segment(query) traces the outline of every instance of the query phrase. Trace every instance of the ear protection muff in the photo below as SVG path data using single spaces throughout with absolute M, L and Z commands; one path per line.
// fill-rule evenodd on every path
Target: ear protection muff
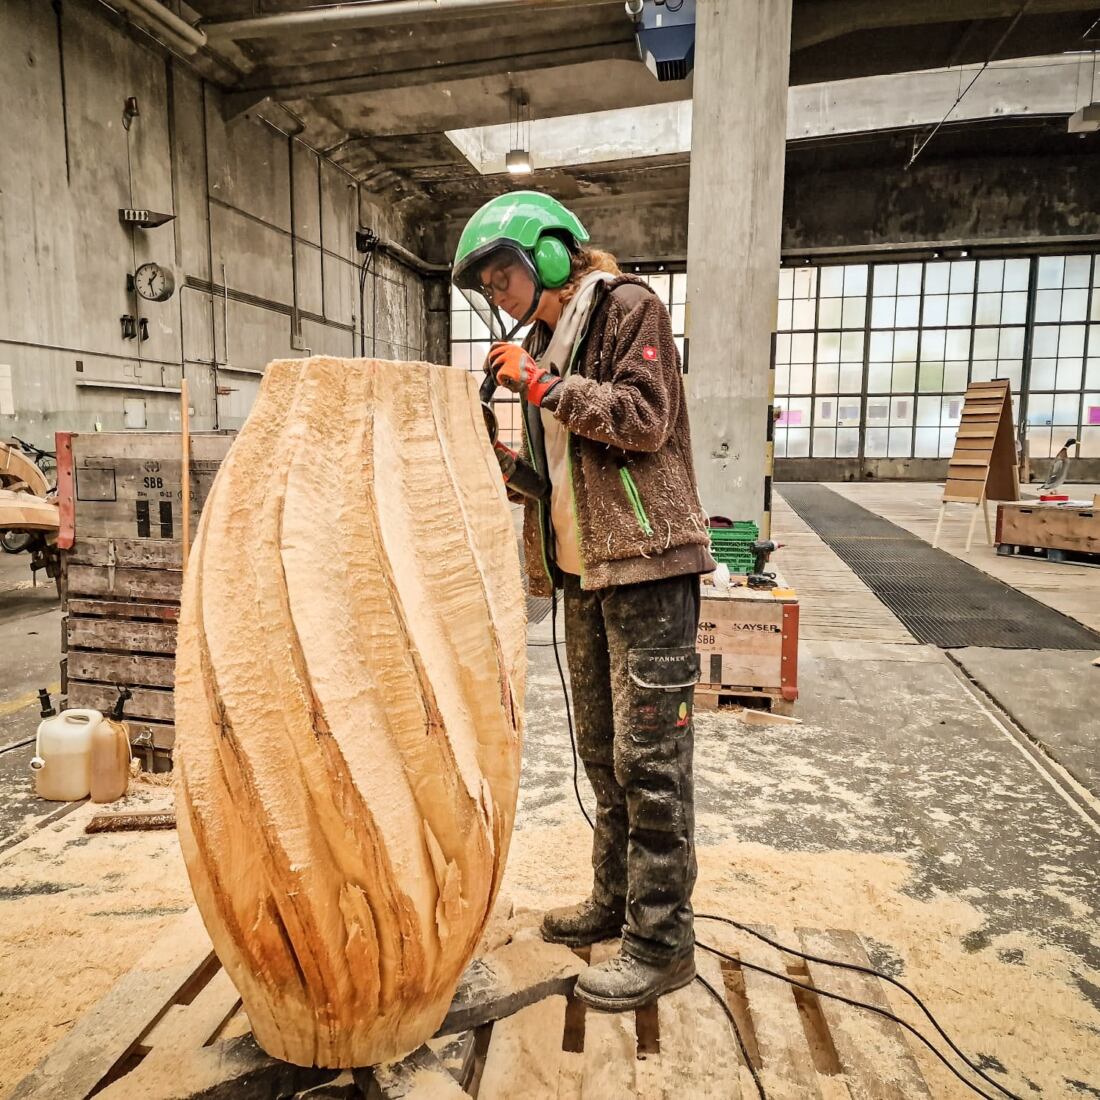
M 571 272 L 571 254 L 567 246 L 559 237 L 546 233 L 537 242 L 532 253 L 536 271 L 543 286 L 548 289 L 557 289 L 567 282 Z

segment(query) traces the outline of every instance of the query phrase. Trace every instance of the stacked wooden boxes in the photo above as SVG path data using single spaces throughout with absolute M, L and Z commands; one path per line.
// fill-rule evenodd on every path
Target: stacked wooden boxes
M 790 713 L 798 694 L 798 633 L 799 605 L 795 591 L 786 588 L 752 589 L 744 586 L 719 589 L 704 583 L 697 646 L 701 659 L 701 680 L 694 695 L 699 709 L 714 709 L 723 701 L 763 700 L 776 713 Z
M 130 687 L 134 697 L 125 705 L 135 751 L 166 766 L 174 739 L 173 683 L 176 627 L 182 578 L 182 477 L 181 439 L 179 433 L 58 433 L 57 440 L 62 562 L 62 693 L 66 706 L 110 710 L 121 687 Z M 191 537 L 215 475 L 233 439 L 233 433 L 192 433 L 190 467 Z

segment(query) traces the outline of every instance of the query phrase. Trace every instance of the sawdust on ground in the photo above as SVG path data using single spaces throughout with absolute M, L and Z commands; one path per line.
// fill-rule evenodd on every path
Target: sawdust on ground
M 881 953 L 898 961 L 895 975 L 922 997 L 958 1045 L 988 1071 L 997 1064 L 1009 1070 L 1000 1080 L 1017 1094 L 1077 1100 L 1084 1095 L 1100 1095 L 1100 1012 L 1081 992 L 1082 984 L 1100 985 L 1100 975 L 1061 947 L 1025 933 L 997 936 L 975 951 L 962 942 L 985 925 L 985 916 L 965 899 L 942 894 L 923 900 L 906 893 L 912 869 L 904 857 L 842 850 L 822 852 L 780 851 L 762 844 L 732 840 L 699 848 L 699 877 L 694 898 L 696 912 L 730 916 L 744 923 L 775 927 L 781 943 L 796 944 L 795 928 L 854 930 Z M 518 908 L 547 908 L 580 900 L 590 884 L 589 831 L 570 804 L 562 803 L 538 814 L 543 823 L 556 817 L 561 821 L 516 829 L 503 889 Z M 933 1097 L 954 1100 L 973 1096 L 914 1039 L 910 1044 Z M 755 941 L 717 923 L 699 918 L 697 937 L 752 961 Z M 892 1009 L 930 1037 L 937 1038 L 931 1026 L 905 997 L 886 985 Z M 879 1043 L 875 1030 L 851 1010 L 853 1029 L 873 1051 Z M 699 826 L 728 834 L 729 821 L 709 821 L 701 814 Z
M 907 892 L 913 869 L 903 856 L 838 850 L 821 852 L 788 851 L 733 839 L 700 848 L 696 909 L 776 928 L 782 942 L 795 943 L 795 928 L 838 928 L 858 931 L 879 955 L 897 960 L 896 974 L 924 998 L 962 1048 L 987 1066 L 1004 1065 L 1009 1071 L 1003 1082 L 1019 1094 L 1071 1100 L 1100 1091 L 1100 1013 L 1079 990 L 1087 983 L 1100 986 L 1100 976 L 1060 947 L 1025 933 L 997 936 L 972 951 L 963 944 L 986 923 L 981 911 L 964 898 L 942 894 L 920 899 Z M 84 806 L 0 856 L 0 1095 L 4 1095 L 133 963 L 192 900 L 174 831 L 84 835 L 84 823 L 98 807 Z M 588 830 L 569 802 L 539 807 L 533 822 L 515 830 L 503 892 L 519 909 L 539 910 L 577 900 L 589 887 Z M 915 1042 L 911 1045 L 934 1098 L 972 1096 Z M 754 941 L 700 918 L 699 937 L 753 959 Z M 127 798 L 126 809 L 154 809 L 169 803 L 168 789 L 135 784 Z M 893 1008 L 928 1034 L 932 1029 L 904 998 L 888 989 Z M 729 835 L 729 820 L 700 818 L 700 835 Z M 874 1050 L 877 1034 L 851 1010 L 853 1028 Z
M 87 803 L 0 855 L 0 1096 L 5 1096 L 85 1011 L 140 959 L 157 938 L 192 902 L 175 831 L 84 834 L 87 819 L 105 808 Z M 152 810 L 171 808 L 171 791 L 164 786 L 135 783 L 126 798 L 109 809 Z

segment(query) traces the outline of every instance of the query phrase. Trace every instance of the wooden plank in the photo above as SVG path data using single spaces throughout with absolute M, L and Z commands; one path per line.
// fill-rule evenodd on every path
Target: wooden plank
M 472 962 L 462 976 L 448 1013 L 437 1033 L 443 1035 L 465 1031 L 506 1016 L 545 997 L 571 994 L 577 975 L 585 966 L 582 960 L 566 947 L 537 940 L 523 940 L 507 944 Z
M 92 598 L 71 598 L 66 600 L 66 609 L 70 616 L 89 616 L 138 620 L 145 619 L 159 621 L 177 621 L 179 617 L 179 603 L 155 603 L 144 601 L 112 600 L 100 600 Z
M 363 1096 L 379 1095 L 382 1100 L 468 1100 L 468 1095 L 461 1087 L 437 1055 L 426 1046 L 422 1046 L 399 1062 L 389 1063 L 374 1067 L 373 1071 L 354 1071 Z
M 162 1074 L 155 1082 L 144 1079 L 136 1088 L 128 1088 L 131 1074 L 126 1075 L 95 1096 L 107 1100 L 196 1100 L 270 1100 L 274 1097 L 293 1097 L 303 1090 L 339 1077 L 339 1071 L 331 1069 L 303 1068 L 272 1058 L 259 1048 L 251 1034 L 178 1053 L 168 1074 Z
M 126 703 L 126 713 L 137 718 L 146 718 L 169 722 L 174 721 L 174 701 L 172 692 L 148 687 L 133 687 L 133 698 Z M 118 694 L 114 685 L 76 681 L 70 678 L 68 685 L 68 704 L 70 708 L 88 707 L 107 712 L 113 707 Z
M 175 1005 L 142 1039 L 140 1045 L 149 1048 L 151 1052 L 133 1070 L 98 1094 L 106 1100 L 140 1100 L 157 1095 L 163 1089 L 165 1081 L 174 1078 L 176 1064 L 207 1044 L 240 1006 L 240 997 L 224 969 L 219 967 L 208 982 L 189 1005 Z
M 175 739 L 175 729 L 174 724 L 167 722 L 150 721 L 131 718 L 127 716 L 126 720 L 130 730 L 131 743 L 135 746 L 134 753 L 139 756 L 142 746 L 149 743 L 156 749 L 171 751 L 174 747 Z
M 567 998 L 563 996 L 551 996 L 528 1006 L 494 1024 L 478 1094 L 479 1100 L 515 1100 L 519 1097 L 556 1097 L 562 1062 L 562 1046 Z
M 665 1095 L 676 1100 L 739 1100 L 742 1094 L 740 1083 L 741 1064 L 737 1043 L 723 1010 L 700 983 L 693 981 L 688 986 L 659 998 L 658 1007 L 660 1053 L 659 1057 L 660 1073 L 666 1089 Z M 697 967 L 720 994 L 724 996 L 724 984 L 708 952 L 698 951 Z
M 124 620 L 75 618 L 70 615 L 65 622 L 65 638 L 69 649 L 114 650 L 130 653 L 174 654 L 176 646 L 177 623 L 155 621 L 139 622 Z
M 69 650 L 67 664 L 69 679 L 103 681 L 111 684 L 151 686 L 173 688 L 175 659 L 168 657 L 157 657 L 97 652 L 84 650 Z
M 72 548 L 66 552 L 69 564 L 98 565 L 112 565 L 125 567 L 182 569 L 180 540 L 112 538 L 95 538 L 85 537 L 77 540 Z
M 608 1100 L 613 1097 L 631 1097 L 636 1091 L 637 1044 L 634 1012 L 608 1013 L 586 1010 L 585 1017 L 584 1063 L 581 1091 L 582 1100 Z M 590 952 L 590 963 L 596 966 L 617 954 L 620 941 L 609 941 L 593 945 Z
M 982 460 L 977 463 L 966 465 L 957 465 L 953 462 L 949 464 L 947 477 L 947 481 L 985 482 L 987 477 L 988 463 Z
M 773 1100 L 820 1100 L 821 1091 L 792 987 L 770 976 L 745 967 L 741 972 L 747 1001 L 762 1062 L 762 1075 L 768 1096 Z M 743 954 L 749 961 L 781 973 L 787 973 L 784 958 L 776 949 L 760 941 L 753 940 L 750 947 L 746 944 Z M 775 940 L 774 929 L 761 926 L 758 931 Z
M 88 1011 L 17 1087 L 10 1100 L 56 1097 L 68 1100 L 84 1100 L 107 1072 L 136 1045 L 139 1039 L 162 1016 L 178 994 L 213 957 L 213 950 L 197 909 L 192 907 L 158 938 L 147 954 Z
M 913 1100 L 930 1095 L 906 1041 L 904 1033 L 895 1023 L 875 1014 L 859 1010 L 826 997 L 818 1000 L 843 1069 L 853 1100 Z M 808 969 L 815 986 L 883 1008 L 890 1007 L 878 980 L 870 976 L 809 962 Z M 798 930 L 805 951 L 824 957 L 870 965 L 859 938 L 851 932 Z
M 135 597 L 148 600 L 178 600 L 182 584 L 182 573 L 176 570 L 156 569 L 113 568 L 104 566 L 70 565 L 67 569 L 67 592 L 72 595 L 120 597 Z

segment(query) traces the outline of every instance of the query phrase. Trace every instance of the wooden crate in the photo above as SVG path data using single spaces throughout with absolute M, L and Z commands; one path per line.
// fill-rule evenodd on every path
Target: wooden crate
M 168 931 L 154 950 L 84 1015 L 17 1087 L 11 1100 L 53 1097 L 122 1100 L 262 1100 L 278 1095 L 301 1100 L 342 1097 L 370 1100 L 507 1100 L 567 1097 L 583 1100 L 676 1097 L 680 1100 L 756 1097 L 750 1073 L 718 996 L 737 1020 L 753 1068 L 764 1079 L 770 1100 L 822 1100 L 840 1095 L 888 1100 L 920 1100 L 930 1093 L 901 1027 L 885 1018 L 791 986 L 739 963 L 749 961 L 807 985 L 886 1009 L 889 1003 L 878 978 L 809 962 L 793 964 L 768 945 L 707 927 L 698 934 L 739 961 L 729 964 L 699 947 L 695 964 L 717 998 L 698 980 L 637 1012 L 603 1013 L 589 1010 L 572 996 L 576 975 L 586 963 L 611 958 L 619 944 L 608 942 L 576 954 L 540 940 L 531 926 L 471 963 L 437 1038 L 395 1064 L 342 1072 L 294 1067 L 264 1055 L 252 1037 L 237 994 L 215 957 L 194 909 Z M 800 931 L 800 947 L 807 952 L 868 966 L 864 945 L 854 933 Z
M 135 749 L 165 763 L 174 743 L 173 704 L 175 636 L 182 576 L 182 459 L 179 433 L 59 433 L 57 439 L 62 561 L 62 691 L 65 706 L 110 709 L 122 685 L 134 693 L 126 708 Z M 191 439 L 190 487 L 192 536 L 215 475 L 233 439 L 233 433 L 197 433 Z
M 1066 553 L 1088 555 L 1100 562 L 1100 509 L 1081 501 L 1055 502 L 1028 501 L 1002 504 L 998 506 L 996 532 L 998 553 L 1011 554 L 1021 550 L 1047 550 L 1050 560 L 1065 560 Z
M 704 584 L 697 644 L 701 659 L 701 680 L 695 691 L 696 706 L 701 709 L 713 709 L 725 701 L 752 699 L 762 700 L 779 712 L 788 713 L 798 695 L 798 635 L 799 603 L 793 591 L 786 588 L 764 590 L 736 587 L 720 590 Z

